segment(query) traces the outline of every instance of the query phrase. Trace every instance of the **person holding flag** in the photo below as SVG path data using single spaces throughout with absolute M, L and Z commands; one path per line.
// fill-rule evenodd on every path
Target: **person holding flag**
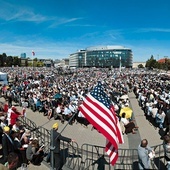
M 79 109 L 89 122 L 101 133 L 106 137 L 106 143 L 105 150 L 108 155 L 109 155 L 110 159 L 110 163 L 113 165 L 115 164 L 118 158 L 118 144 L 120 144 L 124 143 L 124 142 L 119 122 L 119 120 L 115 113 L 113 104 L 108 95 L 104 92 L 104 88 L 101 83 L 102 82 L 98 82 L 97 86 L 87 95 L 83 102 L 79 107 Z

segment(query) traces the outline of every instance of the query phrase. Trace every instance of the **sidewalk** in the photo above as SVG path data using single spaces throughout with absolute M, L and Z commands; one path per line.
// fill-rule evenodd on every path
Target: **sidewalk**
M 154 146 L 162 143 L 161 137 L 159 133 L 159 128 L 155 129 L 155 127 L 150 124 L 148 120 L 146 120 L 146 118 L 142 109 L 139 107 L 138 102 L 134 94 L 135 93 L 129 93 L 129 98 L 133 112 L 136 123 L 139 128 L 138 131 L 138 136 L 133 135 L 133 138 L 129 138 L 129 148 L 133 148 L 134 145 L 134 148 L 137 148 L 142 139 L 147 139 L 149 144 L 149 146 Z

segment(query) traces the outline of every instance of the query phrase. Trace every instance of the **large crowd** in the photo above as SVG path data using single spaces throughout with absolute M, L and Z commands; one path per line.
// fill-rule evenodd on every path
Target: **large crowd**
M 53 117 L 61 120 L 61 123 L 68 121 L 71 126 L 77 121 L 87 127 L 89 123 L 79 110 L 79 107 L 86 96 L 94 87 L 98 81 L 101 81 L 106 93 L 110 98 L 114 106 L 116 114 L 120 119 L 122 133 L 135 133 L 135 129 L 138 128 L 132 120 L 134 117 L 126 118 L 126 113 L 120 114 L 121 109 L 125 107 L 130 107 L 128 96 L 128 93 L 133 91 L 135 94 L 137 99 L 147 118 L 159 128 L 162 129 L 166 128 L 165 135 L 169 135 L 170 125 L 170 91 L 169 93 L 170 87 L 168 75 L 160 74 L 154 71 L 129 69 L 122 70 L 120 73 L 119 69 L 95 68 L 89 68 L 69 69 L 65 70 L 52 68 L 18 68 L 0 68 L 0 71 L 8 73 L 8 77 L 9 85 L 1 85 L 0 95 L 6 99 L 6 102 L 1 105 L 1 120 L 2 134 L 6 133 L 7 127 L 14 132 L 18 130 L 14 129 L 14 125 L 19 124 L 19 117 L 26 116 L 26 109 L 30 108 L 34 111 L 39 111 L 50 120 Z M 13 102 L 18 103 L 23 108 L 22 112 L 17 112 L 16 108 L 13 106 Z M 25 129 L 19 129 L 22 135 L 27 132 Z M 6 130 L 4 130 L 5 126 Z

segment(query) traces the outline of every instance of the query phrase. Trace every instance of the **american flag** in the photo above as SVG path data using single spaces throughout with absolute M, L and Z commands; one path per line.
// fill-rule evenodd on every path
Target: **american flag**
M 35 53 L 32 49 L 32 56 L 35 56 Z
M 101 133 L 106 137 L 106 143 L 105 150 L 108 155 L 109 155 L 110 159 L 110 163 L 113 165 L 115 164 L 118 158 L 118 144 L 124 143 L 123 138 L 123 137 L 121 132 L 118 118 L 116 115 L 112 102 L 108 96 L 104 91 L 104 87 L 102 86 L 101 82 L 98 82 L 98 85 L 94 87 L 94 88 L 87 96 L 84 100 L 79 109 L 89 122 Z

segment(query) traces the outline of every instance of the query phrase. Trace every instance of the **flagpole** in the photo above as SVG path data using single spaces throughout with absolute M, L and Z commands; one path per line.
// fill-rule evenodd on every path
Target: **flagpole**
M 33 69 L 33 49 L 32 51 L 32 71 Z
M 34 63 L 33 58 L 35 55 L 35 53 L 32 49 L 32 71 L 34 67 Z
M 121 73 L 121 57 L 120 55 L 120 61 L 119 70 Z

